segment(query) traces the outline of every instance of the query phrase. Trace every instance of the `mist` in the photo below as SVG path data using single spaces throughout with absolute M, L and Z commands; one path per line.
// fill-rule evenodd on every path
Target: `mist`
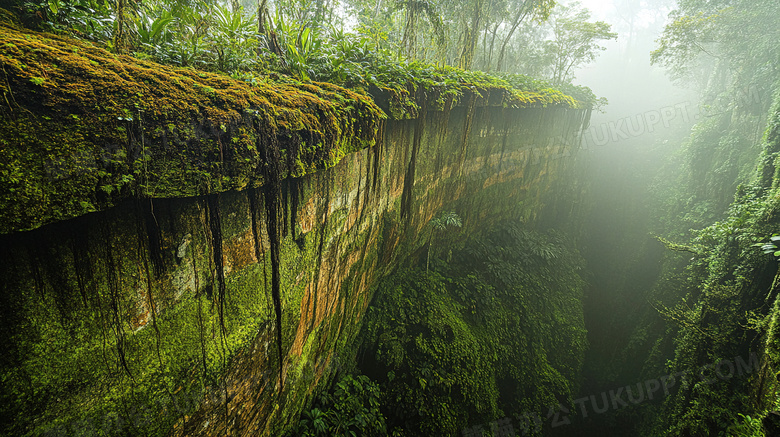
M 0 435 L 5 436 L 474 436 L 720 436 L 780 436 L 780 29 L 778 0 L 325 0 L 115 0 L 0 1 L 0 333 Z
M 746 123 L 744 148 L 752 149 L 747 160 L 734 149 L 716 165 L 707 157 L 691 153 L 692 143 L 697 141 L 696 130 L 707 124 L 720 123 L 721 132 L 729 131 L 720 109 L 714 111 L 713 96 L 719 93 L 704 71 L 681 79 L 659 63 L 651 64 L 651 52 L 658 49 L 665 27 L 675 23 L 667 14 L 679 6 L 671 2 L 616 2 L 598 5 L 599 18 L 608 21 L 619 34 L 617 41 L 610 41 L 596 61 L 576 72 L 576 83 L 585 84 L 610 101 L 604 112 L 594 114 L 583 138 L 583 152 L 590 177 L 589 210 L 584 221 L 582 250 L 592 275 L 585 296 L 585 320 L 590 344 L 585 360 L 579 406 L 585 419 L 577 431 L 562 428 L 558 435 L 710 435 L 716 427 L 688 428 L 694 434 L 678 434 L 692 423 L 678 416 L 652 421 L 649 416 L 674 412 L 679 398 L 700 399 L 701 395 L 691 394 L 695 383 L 707 380 L 721 394 L 707 398 L 716 404 L 733 395 L 735 372 L 713 381 L 705 379 L 703 368 L 718 362 L 755 359 L 755 349 L 744 346 L 722 350 L 703 346 L 707 352 L 691 362 L 678 358 L 690 344 L 678 338 L 688 329 L 678 313 L 667 306 L 671 302 L 690 311 L 703 311 L 692 302 L 701 302 L 695 282 L 698 255 L 696 249 L 675 247 L 666 239 L 692 239 L 714 221 L 733 217 L 730 194 L 739 202 L 739 187 L 750 184 L 755 166 L 761 167 L 759 155 L 765 119 L 742 118 L 735 112 L 728 112 L 732 123 Z M 770 103 L 769 90 L 754 91 L 755 83 L 746 82 L 727 92 L 729 111 L 755 104 L 766 109 Z M 731 169 L 712 176 L 709 183 L 724 185 L 720 195 L 704 195 L 691 189 L 704 181 L 690 181 L 689 171 L 703 160 L 710 173 L 718 167 Z M 727 435 L 773 435 L 776 429 L 770 419 L 737 420 L 727 429 Z M 702 154 L 717 154 L 717 142 L 723 140 L 716 135 L 710 136 Z M 653 392 L 653 386 L 665 379 L 678 387 Z M 678 333 L 653 337 L 653 330 L 664 329 Z M 740 269 L 737 258 L 731 258 L 726 269 Z M 752 281 L 761 281 L 766 272 L 761 267 Z M 666 368 L 651 357 L 667 356 Z M 694 369 L 701 370 L 698 379 L 686 374 Z M 739 378 L 748 378 L 751 368 L 739 374 Z M 717 330 L 718 318 L 707 322 Z M 748 38 L 740 31 L 731 38 Z M 687 323 L 705 323 L 695 317 Z M 725 410 L 736 415 L 733 404 Z M 678 347 L 669 342 L 677 336 Z M 633 397 L 624 403 L 620 396 Z

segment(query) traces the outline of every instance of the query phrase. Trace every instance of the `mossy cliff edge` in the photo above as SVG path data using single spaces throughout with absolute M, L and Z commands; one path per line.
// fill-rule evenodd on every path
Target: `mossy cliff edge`
M 375 144 L 383 113 L 368 97 L 328 84 L 292 84 L 270 81 L 253 85 L 221 75 L 169 67 L 124 56 L 118 56 L 76 40 L 22 30 L 0 19 L 0 93 L 3 97 L 0 117 L 0 233 L 32 229 L 41 225 L 108 208 L 129 197 L 184 197 L 261 186 L 278 165 L 280 178 L 301 176 L 315 169 L 332 166 L 346 154 Z
M 531 223 L 557 206 L 549 195 L 558 186 L 567 186 L 575 149 L 590 112 L 563 104 L 539 108 L 518 108 L 505 104 L 502 89 L 462 95 L 458 103 L 428 109 L 426 91 L 420 87 L 416 118 L 390 121 L 368 97 L 326 84 L 307 85 L 269 82 L 254 86 L 217 75 L 170 68 L 122 57 L 63 38 L 32 33 L 0 25 L 0 58 L 3 62 L 2 157 L 2 234 L 0 238 L 0 334 L 8 351 L 1 357 L 0 423 L 3 435 L 279 435 L 291 426 L 316 389 L 349 359 L 345 348 L 356 335 L 378 279 L 423 252 L 430 219 L 445 209 L 459 213 L 465 234 L 508 218 Z
M 0 234 L 33 229 L 49 223 L 112 207 L 127 197 L 160 198 L 185 197 L 261 186 L 268 178 L 300 177 L 311 171 L 332 166 L 347 154 L 376 144 L 385 114 L 369 97 L 326 83 L 305 84 L 279 77 L 250 84 L 221 75 L 171 67 L 111 53 L 81 41 L 21 29 L 4 15 L 0 16 L 0 96 L 0 209 Z M 437 85 L 423 82 L 402 87 L 374 89 L 382 107 L 396 118 L 417 118 L 421 110 L 417 90 L 427 89 L 432 106 L 447 110 L 462 100 L 465 105 L 486 104 L 514 107 L 580 107 L 582 103 L 555 90 L 521 91 L 498 84 Z

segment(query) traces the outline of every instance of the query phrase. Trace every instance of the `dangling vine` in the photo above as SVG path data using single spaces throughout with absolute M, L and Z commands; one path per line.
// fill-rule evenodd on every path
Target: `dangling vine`
M 105 273 L 111 301 L 110 302 L 111 309 L 112 327 L 116 340 L 117 355 L 121 366 L 130 378 L 135 382 L 134 376 L 129 368 L 125 354 L 125 337 L 119 307 L 119 290 L 118 267 L 115 262 L 111 243 L 111 234 L 107 225 L 103 225 L 103 234 L 105 253 Z
M 224 323 L 224 313 L 225 291 L 226 291 L 225 282 L 223 258 L 223 244 L 221 218 L 219 207 L 219 194 L 213 195 L 207 197 L 207 206 L 209 227 L 212 241 L 213 257 L 216 272 L 217 290 L 217 305 L 219 322 L 222 335 L 226 336 L 226 329 Z
M 401 218 L 410 219 L 410 211 L 413 200 L 413 188 L 415 180 L 415 173 L 417 156 L 425 127 L 425 123 L 427 114 L 427 95 L 425 91 L 421 89 L 416 98 L 420 108 L 414 131 L 411 156 L 408 165 L 404 180 L 401 204 Z
M 162 236 L 161 229 L 154 211 L 155 199 L 149 198 L 147 203 L 139 199 L 137 208 L 142 217 L 139 221 L 143 220 L 145 233 L 148 243 L 148 252 L 151 259 L 155 277 L 159 277 L 164 270 L 164 263 L 162 245 Z
M 324 211 L 324 216 L 320 226 L 318 247 L 317 248 L 317 266 L 323 266 L 323 254 L 324 244 L 326 240 L 326 233 L 329 224 L 331 199 L 331 184 L 329 180 L 328 183 L 323 184 L 323 188 L 325 192 L 324 198 L 325 202 L 323 209 Z M 314 280 L 313 307 L 313 314 L 317 314 L 318 297 L 321 269 L 317 268 L 316 271 L 316 276 Z M 311 320 L 310 329 L 313 329 L 317 317 L 312 317 Z M 318 192 L 322 192 L 322 190 L 318 190 Z
M 137 252 L 139 260 L 142 260 L 143 270 L 147 288 L 147 299 L 153 327 L 155 334 L 155 349 L 160 369 L 164 369 L 165 367 L 160 349 L 161 341 L 161 335 L 157 320 L 157 307 L 154 299 L 153 290 L 153 283 L 151 271 L 149 264 L 149 258 L 151 258 L 155 269 L 155 275 L 159 276 L 162 271 L 162 267 L 161 232 L 157 221 L 153 214 L 153 210 L 152 199 L 150 199 L 150 207 L 149 211 L 144 211 L 142 207 L 140 199 L 136 206 L 136 210 L 137 214 L 143 214 L 145 220 L 138 216 L 135 221 L 137 225 L 136 233 L 138 244 Z M 172 402 L 176 404 L 176 399 L 168 386 L 164 385 L 165 390 Z M 143 234 L 146 234 L 146 240 L 148 243 L 148 248 L 144 241 Z M 149 254 L 148 258 L 145 254 Z
M 366 202 L 367 204 L 368 197 L 371 192 L 376 192 L 378 189 L 378 183 L 380 175 L 380 163 L 382 158 L 384 130 L 385 126 L 385 120 L 380 120 L 379 127 L 374 146 L 370 148 L 368 152 L 369 158 L 367 169 L 371 177 L 367 177 Z
M 227 332 L 224 321 L 224 305 L 226 297 L 226 288 L 224 271 L 223 252 L 223 240 L 220 207 L 220 194 L 207 196 L 207 203 L 206 201 L 209 227 L 212 243 L 211 245 L 216 276 L 217 286 L 217 296 L 216 296 L 218 316 L 220 329 L 220 344 L 222 351 L 223 368 L 227 368 Z M 229 411 L 229 400 L 227 390 L 227 372 L 223 372 L 221 386 L 224 392 L 225 400 L 224 406 L 225 418 L 225 426 L 228 427 Z
M 73 258 L 74 266 L 74 271 L 79 291 L 82 299 L 85 310 L 88 306 L 87 287 L 87 283 L 92 280 L 93 276 L 88 248 L 87 228 L 82 221 L 82 225 L 76 224 L 77 230 L 71 233 L 70 243 L 70 247 Z
M 259 229 L 257 213 L 258 209 L 258 200 L 259 192 L 254 188 L 249 188 L 247 196 L 248 196 L 251 221 L 251 229 L 254 240 L 254 245 L 255 257 L 259 262 L 262 258 L 263 265 L 264 285 L 264 292 L 267 303 L 269 299 L 267 292 L 267 283 L 266 264 L 265 251 L 262 244 L 261 234 Z
M 200 294 L 199 279 L 197 264 L 197 256 L 193 254 L 192 259 L 192 265 L 194 277 L 194 289 L 198 306 L 197 311 L 197 319 L 199 335 L 199 339 L 201 348 L 201 358 L 203 370 L 203 377 L 207 378 L 207 362 L 204 329 L 202 305 L 202 298 Z
M 458 161 L 458 171 L 462 172 L 465 160 L 467 147 L 474 119 L 475 110 L 477 98 L 479 95 L 477 91 L 472 91 L 468 104 L 466 108 L 466 119 L 464 123 L 464 128 L 461 146 L 461 149 Z
M 280 269 L 280 255 L 281 245 L 280 224 L 283 219 L 283 214 L 281 210 L 281 173 L 280 154 L 278 145 L 273 137 L 272 144 L 258 144 L 258 149 L 265 152 L 264 180 L 267 182 L 264 186 L 264 202 L 266 210 L 266 223 L 271 253 L 272 281 L 272 296 L 276 318 L 277 342 L 279 365 L 279 380 L 280 388 L 283 387 L 283 361 L 281 295 L 280 290 L 281 286 Z

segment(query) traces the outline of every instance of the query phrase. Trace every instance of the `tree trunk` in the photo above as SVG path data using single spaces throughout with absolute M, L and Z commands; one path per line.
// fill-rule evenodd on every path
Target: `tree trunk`
M 258 34 L 262 35 L 266 34 L 266 19 L 268 11 L 267 10 L 267 0 L 258 0 L 257 21 L 258 19 Z
M 116 16 L 117 23 L 114 35 L 114 49 L 117 54 L 124 54 L 127 52 L 126 29 L 127 14 L 126 11 L 127 5 L 126 0 L 117 0 L 116 5 Z
M 415 6 L 407 6 L 406 13 L 407 17 L 402 40 L 402 45 L 407 57 L 413 59 L 416 54 L 416 31 L 417 11 Z
M 478 31 L 482 17 L 482 10 L 483 0 L 477 0 L 475 3 L 471 26 L 466 28 L 466 36 L 463 49 L 461 55 L 458 66 L 465 70 L 469 70 L 472 68 L 474 53 L 478 38 Z
M 492 64 L 492 58 L 495 45 L 495 41 L 497 36 L 497 30 L 500 25 L 503 21 L 499 21 L 495 26 L 492 31 L 490 46 L 488 52 L 487 61 L 485 69 L 486 72 L 490 72 Z
M 506 48 L 508 43 L 521 22 L 524 20 L 528 13 L 527 2 L 524 2 L 522 6 L 518 10 L 518 12 L 513 21 L 510 30 L 507 35 L 502 44 L 497 62 L 496 71 L 502 71 Z

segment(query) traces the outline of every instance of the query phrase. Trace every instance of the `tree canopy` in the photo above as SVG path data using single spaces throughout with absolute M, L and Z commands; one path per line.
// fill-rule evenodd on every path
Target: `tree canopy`
M 222 72 L 238 76 L 250 71 L 274 71 L 304 80 L 330 81 L 345 84 L 379 57 L 390 63 L 417 62 L 485 71 L 531 74 L 559 85 L 571 80 L 575 69 L 593 60 L 601 49 L 597 41 L 615 37 L 606 23 L 589 21 L 591 15 L 579 6 L 565 7 L 552 0 L 460 0 L 452 3 L 439 0 L 270 0 L 221 2 L 216 0 L 145 0 L 141 2 L 84 0 L 40 0 L 36 2 L 9 0 L 11 11 L 23 17 L 27 25 L 61 33 L 67 33 L 102 44 L 116 53 L 129 54 L 167 64 Z

